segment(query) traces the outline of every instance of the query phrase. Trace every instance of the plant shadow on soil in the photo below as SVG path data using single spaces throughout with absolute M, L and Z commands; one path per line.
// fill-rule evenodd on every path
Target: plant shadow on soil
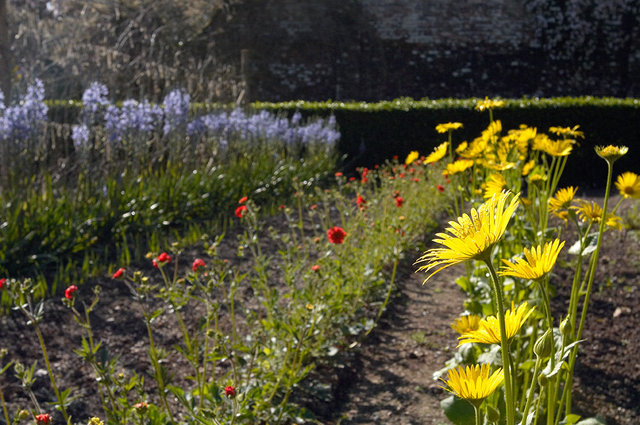
M 453 280 L 462 273 L 456 267 L 445 270 L 422 286 L 424 275 L 414 273 L 413 261 L 420 253 L 416 251 L 406 253 L 399 270 L 394 294 L 378 326 L 364 339 L 333 357 L 320 361 L 316 370 L 303 382 L 296 400 L 317 416 L 319 422 L 330 425 L 395 423 L 436 425 L 448 423 L 439 406 L 440 400 L 448 395 L 432 377 L 453 354 L 458 339 L 449 324 L 462 312 L 463 295 Z M 574 412 L 584 416 L 600 416 L 610 425 L 631 425 L 640 423 L 640 291 L 640 232 L 609 232 L 604 239 L 582 346 L 576 367 L 576 381 L 574 391 Z M 146 349 L 146 331 L 140 310 L 123 281 L 97 277 L 80 288 L 78 301 L 91 302 L 91 286 L 102 286 L 101 301 L 92 318 L 96 339 L 120 355 L 121 368 L 147 376 L 150 370 Z M 53 369 L 61 388 L 74 387 L 79 397 L 71 404 L 70 413 L 80 423 L 92 416 L 103 416 L 93 374 L 72 350 L 79 347 L 81 330 L 57 297 L 45 301 L 45 317 L 41 325 L 47 344 Z M 53 400 L 53 396 L 43 364 L 36 336 L 16 311 L 0 319 L 0 336 L 9 358 L 18 360 L 27 365 L 38 359 L 35 392 L 41 401 Z M 553 306 L 559 312 L 564 311 L 573 272 L 566 267 L 567 254 L 563 253 L 552 279 L 558 293 Z M 11 412 L 20 407 L 29 407 L 28 398 L 9 370 L 0 382 Z M 159 343 L 167 347 L 180 343 L 181 337 L 171 320 L 161 317 L 155 325 Z M 190 366 L 178 358 L 171 358 L 171 368 L 178 378 L 190 374 Z M 247 259 L 235 257 L 232 245 L 226 252 L 228 261 L 247 265 Z M 323 395 L 308 388 L 325 388 Z M 54 415 L 54 423 L 61 423 L 58 415 Z

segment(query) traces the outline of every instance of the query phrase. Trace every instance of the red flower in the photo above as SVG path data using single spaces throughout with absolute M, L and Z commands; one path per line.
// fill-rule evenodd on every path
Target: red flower
M 65 291 L 65 297 L 71 300 L 72 298 L 73 300 L 74 294 L 78 289 L 76 285 L 70 285 Z
M 119 268 L 112 276 L 113 279 L 116 279 L 122 277 L 125 271 L 125 268 Z
M 394 155 L 393 158 L 394 160 L 398 160 L 398 155 Z
M 356 202 L 357 205 L 359 209 L 360 209 L 364 208 L 364 204 L 366 204 L 366 202 L 364 198 L 360 195 L 357 195 Z
M 410 179 L 414 182 L 418 182 L 421 180 L 418 178 L 417 178 Z
M 437 187 L 438 191 L 443 192 L 444 192 L 445 188 L 441 185 L 438 185 Z
M 284 205 L 280 205 L 279 208 L 281 210 L 285 209 L 287 207 Z
M 350 176 L 349 181 L 354 181 L 357 179 L 355 177 L 351 177 Z
M 311 210 L 316 210 L 317 208 L 317 204 L 314 204 L 310 206 Z
M 6 282 L 6 278 L 1 278 L 0 281 L 0 290 L 4 289 Z
M 334 226 L 327 231 L 329 242 L 336 244 L 342 244 L 346 235 L 347 235 L 343 228 L 336 226 Z
M 243 196 L 243 197 L 239 199 L 238 203 L 241 204 L 245 203 L 248 199 L 248 197 L 247 196 Z
M 243 217 L 243 213 L 248 210 L 247 206 L 246 205 L 242 205 L 238 207 L 237 207 L 235 211 L 235 215 L 239 218 L 241 218 Z
M 155 258 L 154 260 L 153 258 L 152 263 L 152 264 L 154 268 L 158 268 L 158 264 Z
M 36 418 L 36 423 L 39 425 L 49 425 L 51 420 L 50 415 L 47 413 L 42 414 L 36 415 L 35 420 Z
M 311 267 L 311 270 L 315 272 L 319 271 L 321 267 L 319 266 L 321 265 L 316 264 Z
M 335 175 L 335 177 L 342 177 L 343 175 L 343 173 L 341 172 L 336 172 Z
M 402 206 L 404 202 L 404 198 L 400 196 L 397 196 L 395 199 L 397 208 L 398 207 L 402 207 Z
M 171 256 L 169 255 L 165 252 L 164 252 L 160 254 L 157 259 L 159 263 L 170 263 L 171 261 Z
M 226 386 L 224 390 L 226 396 L 229 397 L 233 397 L 236 395 L 236 391 L 235 387 L 231 386 Z
M 204 267 L 206 266 L 204 260 L 198 258 L 193 261 L 192 268 L 192 269 L 195 273 L 199 268 Z

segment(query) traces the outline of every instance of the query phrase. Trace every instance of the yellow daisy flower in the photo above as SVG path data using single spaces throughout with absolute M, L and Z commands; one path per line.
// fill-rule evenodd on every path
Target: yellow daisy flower
M 640 176 L 632 172 L 626 172 L 620 175 L 619 175 L 615 184 L 619 191 L 621 195 L 625 198 L 640 198 Z
M 471 314 L 463 316 L 457 318 L 451 325 L 452 328 L 461 335 L 471 331 L 477 330 L 482 317 L 475 315 Z
M 484 198 L 487 199 L 492 198 L 496 194 L 501 193 L 506 187 L 506 181 L 504 177 L 500 174 L 491 174 L 487 180 L 484 187 Z
M 579 125 L 572 127 L 549 127 L 549 131 L 559 136 L 563 136 L 567 137 L 578 138 L 576 137 L 584 138 L 584 134 L 582 131 L 578 131 Z
M 594 202 L 590 202 L 582 200 L 579 201 L 580 206 L 573 206 L 570 208 L 577 210 L 578 216 L 584 223 L 589 221 L 594 222 L 600 222 L 603 215 L 603 210 L 598 204 Z
M 549 199 L 548 212 L 556 212 L 570 207 L 578 188 L 576 187 L 570 186 L 558 190 L 553 197 Z
M 444 142 L 434 149 L 434 151 L 430 154 L 427 157 L 423 162 L 426 164 L 429 163 L 434 163 L 438 161 L 443 158 L 446 154 L 447 152 L 448 142 Z
M 524 164 L 522 171 L 522 176 L 527 176 L 532 169 L 533 169 L 535 165 L 535 161 L 533 160 L 531 160 Z
M 548 138 L 548 142 L 544 145 L 543 151 L 552 156 L 559 157 L 564 156 L 568 156 L 572 151 L 575 140 L 569 139 L 560 140 L 554 141 Z
M 512 162 L 499 162 L 487 161 L 483 161 L 483 164 L 486 168 L 491 169 L 497 171 L 503 171 L 508 170 L 514 168 L 516 164 Z
M 446 170 L 442 171 L 444 175 L 445 173 L 450 176 L 464 171 L 473 166 L 473 160 L 461 159 L 447 165 Z
M 477 103 L 474 109 L 480 111 L 482 111 L 486 109 L 492 109 L 504 107 L 505 103 L 504 101 L 500 100 L 492 100 L 487 97 L 485 97 L 485 99 L 477 102 Z
M 415 263 L 426 263 L 417 270 L 420 271 L 431 272 L 423 283 L 427 281 L 436 273 L 446 268 L 470 259 L 480 259 L 489 254 L 494 246 L 503 236 L 510 219 L 519 203 L 519 194 L 513 196 L 506 208 L 504 207 L 511 192 L 506 191 L 495 195 L 480 206 L 478 210 L 472 209 L 470 215 L 465 214 L 456 221 L 449 221 L 450 228 L 445 229 L 448 233 L 438 233 L 433 241 L 445 247 L 443 248 L 434 248 L 426 251 Z
M 449 369 L 446 380 L 441 379 L 449 388 L 443 387 L 444 389 L 473 404 L 474 406 L 479 407 L 483 400 L 492 394 L 504 380 L 504 371 L 500 368 L 490 374 L 490 365 L 485 363 L 481 365 L 464 366 L 460 366 L 456 369 Z
M 532 150 L 543 151 L 546 149 L 547 144 L 551 142 L 551 140 L 547 135 L 543 133 L 538 133 L 534 138 L 532 142 L 532 147 L 531 145 Z
M 556 262 L 560 251 L 566 242 L 556 239 L 552 242 L 547 242 L 544 247 L 540 246 L 534 247 L 530 250 L 526 248 L 524 250 L 524 258 L 516 258 L 514 263 L 504 259 L 502 260 L 504 265 L 498 274 L 505 276 L 511 276 L 526 279 L 538 279 L 549 273 Z
M 547 180 L 547 176 L 539 173 L 541 172 L 537 171 L 536 172 L 529 174 L 528 179 L 531 184 L 541 183 Z
M 563 220 L 565 225 L 568 223 L 569 214 L 568 211 L 564 210 L 560 211 L 552 211 L 552 214 L 557 217 Z
M 455 150 L 461 157 L 469 159 L 474 159 L 480 156 L 487 149 L 488 141 L 481 136 L 475 139 L 469 144 L 465 148 L 464 150 Z
M 417 151 L 411 151 L 407 156 L 405 160 L 405 164 L 408 165 L 412 163 L 417 159 L 419 158 L 419 152 Z
M 439 133 L 445 133 L 451 130 L 456 130 L 463 127 L 463 124 L 459 122 L 447 122 L 449 123 L 438 124 L 436 127 L 436 131 Z
M 597 155 L 604 159 L 608 162 L 612 163 L 624 155 L 628 152 L 628 147 L 624 146 L 615 146 L 610 145 L 606 146 L 596 146 L 595 149 Z
M 502 131 L 502 124 L 500 120 L 496 120 L 491 122 L 487 128 L 482 133 L 482 137 L 483 137 L 489 140 L 490 139 Z
M 470 343 L 498 344 L 501 342 L 500 333 L 500 326 L 499 319 L 495 316 L 490 316 L 480 321 L 478 329 L 464 334 L 459 337 L 459 342 L 458 347 L 465 344 Z M 511 310 L 507 310 L 505 317 L 506 337 L 509 340 L 518 334 L 522 326 L 535 309 L 535 307 L 529 307 L 526 301 L 516 309 L 513 304 Z
M 622 230 L 623 228 L 623 223 L 622 218 L 616 215 L 612 214 L 608 215 L 607 220 L 605 224 L 610 228 L 616 230 Z
M 464 152 L 467 148 L 468 144 L 466 141 L 463 141 L 463 142 L 459 144 L 459 146 L 455 149 L 456 153 L 460 154 L 460 153 Z

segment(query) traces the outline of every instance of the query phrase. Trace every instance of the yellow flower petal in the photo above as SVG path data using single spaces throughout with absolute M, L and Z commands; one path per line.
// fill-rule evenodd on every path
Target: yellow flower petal
M 490 374 L 490 364 L 481 364 L 483 365 L 461 366 L 456 369 L 449 369 L 447 379 L 442 381 L 449 387 L 444 389 L 455 394 L 459 397 L 464 399 L 478 406 L 485 398 L 492 394 L 503 381 L 504 377 L 504 371 L 500 368 Z
M 472 208 L 470 215 L 464 214 L 455 221 L 450 221 L 445 233 L 438 233 L 433 241 L 444 247 L 427 250 L 415 263 L 426 263 L 417 270 L 430 273 L 423 283 L 427 281 L 436 273 L 446 268 L 470 259 L 477 259 L 489 253 L 494 246 L 503 236 L 510 219 L 519 203 L 519 195 L 513 196 L 505 209 L 505 205 L 511 192 L 505 191 L 495 195 L 484 203 L 477 210 Z

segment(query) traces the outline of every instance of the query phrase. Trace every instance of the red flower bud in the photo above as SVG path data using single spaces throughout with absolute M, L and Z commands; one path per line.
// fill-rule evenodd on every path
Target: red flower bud
M 235 387 L 231 386 L 226 386 L 224 390 L 226 396 L 229 397 L 233 397 L 236 395 L 236 391 Z
M 160 254 L 157 259 L 159 263 L 170 263 L 171 261 L 171 256 L 169 255 L 165 252 L 164 252 Z
M 4 288 L 6 284 L 6 278 L 1 278 L 0 281 L 0 290 L 4 289 Z
M 49 425 L 51 421 L 50 415 L 47 413 L 43 413 L 45 414 L 40 414 L 35 417 L 37 425 Z
M 247 196 L 243 196 L 243 197 L 239 199 L 238 203 L 240 204 L 244 204 L 248 199 L 248 197 Z
M 70 285 L 65 291 L 65 297 L 68 299 L 73 299 L 74 295 L 74 294 L 78 289 L 76 285 Z
M 441 185 L 438 185 L 437 187 L 438 191 L 443 192 L 444 192 L 445 188 Z
M 245 211 L 249 210 L 248 209 L 246 205 L 242 205 L 238 207 L 237 207 L 235 211 L 235 215 L 239 218 L 242 218 Z
M 397 208 L 398 207 L 402 207 L 402 206 L 404 202 L 404 198 L 400 197 L 402 196 L 397 196 L 395 199 Z
M 192 268 L 192 269 L 195 273 L 199 268 L 207 266 L 206 265 L 203 259 L 198 258 L 193 261 Z
M 113 279 L 116 279 L 122 277 L 125 271 L 125 268 L 119 268 L 112 276 Z
M 316 264 L 311 267 L 311 270 L 315 272 L 319 271 L 321 267 L 319 266 L 321 265 Z

